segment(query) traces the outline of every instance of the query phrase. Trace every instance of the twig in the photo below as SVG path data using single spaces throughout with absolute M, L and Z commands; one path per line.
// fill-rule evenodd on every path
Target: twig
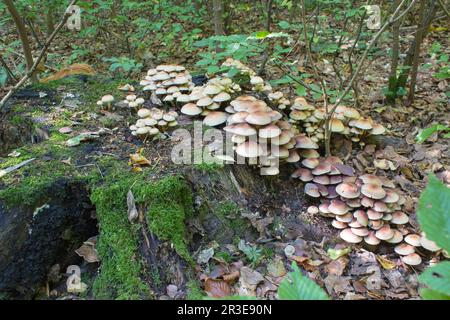
M 6 103 L 17 90 L 31 77 L 38 66 L 56 35 L 65 24 L 67 20 L 71 14 L 66 10 L 62 19 L 51 35 L 47 39 L 38 57 L 34 62 L 32 66 L 28 71 L 24 77 L 10 90 L 0 102 L 0 111 L 4 107 Z M 77 3 L 78 0 L 74 0 L 70 3 L 69 7 Z
M 438 0 L 438 2 L 441 7 L 447 16 L 448 17 L 450 18 L 450 12 L 442 1 L 443 0 Z
M 15 77 L 13 73 L 10 69 L 7 64 L 1 56 L 0 57 L 0 63 L 6 71 L 10 78 L 16 82 L 17 82 L 17 78 Z

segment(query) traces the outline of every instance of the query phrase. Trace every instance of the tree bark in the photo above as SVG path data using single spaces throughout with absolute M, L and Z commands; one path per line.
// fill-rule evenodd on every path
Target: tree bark
M 213 0 L 213 18 L 215 35 L 223 35 L 225 34 L 224 30 L 223 11 L 223 5 L 222 0 Z
M 11 15 L 16 25 L 19 36 L 21 41 L 26 62 L 28 72 L 31 71 L 33 64 L 33 60 L 31 48 L 25 25 L 16 8 L 12 0 L 3 0 L 7 7 L 7 8 Z M 33 83 L 37 81 L 37 77 L 34 71 L 30 78 Z

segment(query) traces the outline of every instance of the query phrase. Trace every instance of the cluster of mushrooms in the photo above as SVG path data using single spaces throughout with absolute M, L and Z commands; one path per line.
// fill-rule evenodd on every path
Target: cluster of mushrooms
M 125 100 L 123 100 L 123 103 L 127 106 L 131 108 L 136 109 L 141 106 L 145 103 L 145 99 L 141 97 L 137 97 L 137 95 L 133 94 L 131 94 L 126 96 Z
M 196 115 L 206 116 L 210 113 L 222 109 L 226 109 L 226 106 L 231 99 L 233 94 L 241 91 L 241 87 L 230 79 L 225 77 L 214 77 L 208 81 L 205 85 L 198 87 L 194 87 L 191 93 L 184 95 L 183 99 L 180 102 L 184 103 L 180 111 L 180 112 L 189 116 L 198 116 Z
M 112 103 L 115 101 L 114 96 L 108 94 L 108 95 L 103 96 L 100 100 L 98 100 L 96 104 L 101 107 L 106 107 L 107 110 L 111 110 L 112 108 Z
M 380 124 L 374 122 L 370 117 L 366 118 L 362 117 L 356 109 L 341 105 L 337 107 L 331 120 L 330 127 L 332 132 L 348 136 L 353 142 L 360 142 L 363 137 L 370 135 L 379 135 L 385 133 L 385 128 Z M 324 108 L 317 108 L 311 105 L 302 97 L 297 97 L 294 101 L 290 108 L 291 110 L 289 115 L 290 121 L 303 127 L 304 131 L 310 136 L 313 141 L 318 142 L 323 141 L 325 137 L 325 126 L 326 112 Z
M 156 108 L 149 109 L 143 108 L 137 112 L 139 118 L 135 124 L 130 126 L 130 128 L 132 135 L 142 137 L 140 138 L 145 138 L 149 136 L 154 136 L 164 132 L 169 128 L 177 126 L 178 113 L 174 111 L 166 111 Z
M 332 227 L 341 230 L 340 237 L 345 241 L 351 243 L 359 243 L 363 241 L 369 245 L 376 246 L 383 241 L 396 245 L 394 251 L 400 255 L 403 262 L 409 265 L 417 265 L 421 263 L 421 257 L 416 252 L 416 247 L 422 247 L 431 251 L 441 250 L 423 235 L 411 234 L 406 227 L 409 222 L 409 216 L 401 210 L 406 198 L 396 189 L 394 183 L 385 177 L 372 174 L 367 174 L 356 176 L 352 167 L 345 165 L 338 157 L 328 157 L 326 158 L 309 158 L 302 161 L 302 166 L 291 175 L 305 182 L 305 194 L 315 198 L 320 198 L 320 206 L 310 206 L 307 212 L 333 218 Z
M 195 87 L 192 81 L 192 77 L 185 67 L 178 65 L 159 65 L 155 68 L 149 69 L 145 78 L 140 83 L 143 87 L 143 92 L 149 92 L 156 95 L 162 102 L 181 102 L 190 91 Z

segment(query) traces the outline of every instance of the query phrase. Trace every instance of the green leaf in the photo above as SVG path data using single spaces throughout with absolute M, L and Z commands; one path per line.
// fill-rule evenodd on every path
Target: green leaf
M 433 175 L 430 175 L 428 185 L 420 197 L 417 214 L 418 220 L 422 229 L 425 233 L 428 239 L 434 241 L 436 245 L 450 253 L 450 189 L 441 182 L 438 178 Z
M 419 291 L 421 297 L 426 300 L 450 300 L 450 296 L 448 295 L 442 294 L 436 291 L 426 288 L 420 288 Z
M 444 261 L 432 267 L 425 270 L 419 277 L 419 281 L 427 285 L 430 289 L 439 293 L 443 295 L 450 296 L 450 261 Z
M 300 85 L 298 85 L 296 89 L 296 94 L 299 96 L 306 96 L 307 94 L 306 88 L 304 86 Z
M 288 29 L 290 26 L 289 22 L 285 21 L 280 21 L 278 24 L 280 28 L 284 29 Z
M 450 131 L 450 127 L 443 125 L 439 124 L 435 124 L 437 125 L 434 125 L 421 131 L 416 137 L 416 141 L 420 144 L 427 140 L 430 136 L 436 132 L 441 131 Z
M 332 260 L 336 260 L 341 257 L 351 252 L 351 248 L 337 249 L 330 248 L 327 250 L 327 254 Z
M 255 36 L 256 39 L 263 39 L 267 37 L 270 33 L 271 32 L 265 31 L 259 31 L 261 32 L 257 32 Z
M 329 300 L 329 298 L 323 289 L 312 280 L 302 274 L 298 267 L 295 263 L 292 263 L 292 267 L 294 271 L 289 273 L 283 280 L 280 284 L 278 291 L 279 299 L 284 300 Z

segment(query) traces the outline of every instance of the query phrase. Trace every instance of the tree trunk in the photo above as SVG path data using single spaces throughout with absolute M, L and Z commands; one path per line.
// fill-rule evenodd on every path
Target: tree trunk
M 33 59 L 30 44 L 27 33 L 25 25 L 16 8 L 12 0 L 3 0 L 7 7 L 16 25 L 17 29 L 22 45 L 27 67 L 27 71 L 30 71 L 33 65 Z M 35 73 L 33 73 L 30 78 L 33 83 L 37 81 L 37 77 Z
M 225 35 L 224 31 L 223 12 L 223 5 L 222 0 L 213 0 L 213 18 L 215 35 Z
M 396 89 L 397 73 L 399 53 L 399 38 L 401 21 L 397 21 L 397 22 L 393 24 L 392 30 L 393 38 L 392 52 L 391 65 L 391 69 L 389 77 L 389 91 L 392 93 L 388 97 L 388 102 L 389 100 L 392 104 L 395 100 L 396 96 Z M 393 11 L 397 8 L 401 0 L 395 0 L 393 6 Z

